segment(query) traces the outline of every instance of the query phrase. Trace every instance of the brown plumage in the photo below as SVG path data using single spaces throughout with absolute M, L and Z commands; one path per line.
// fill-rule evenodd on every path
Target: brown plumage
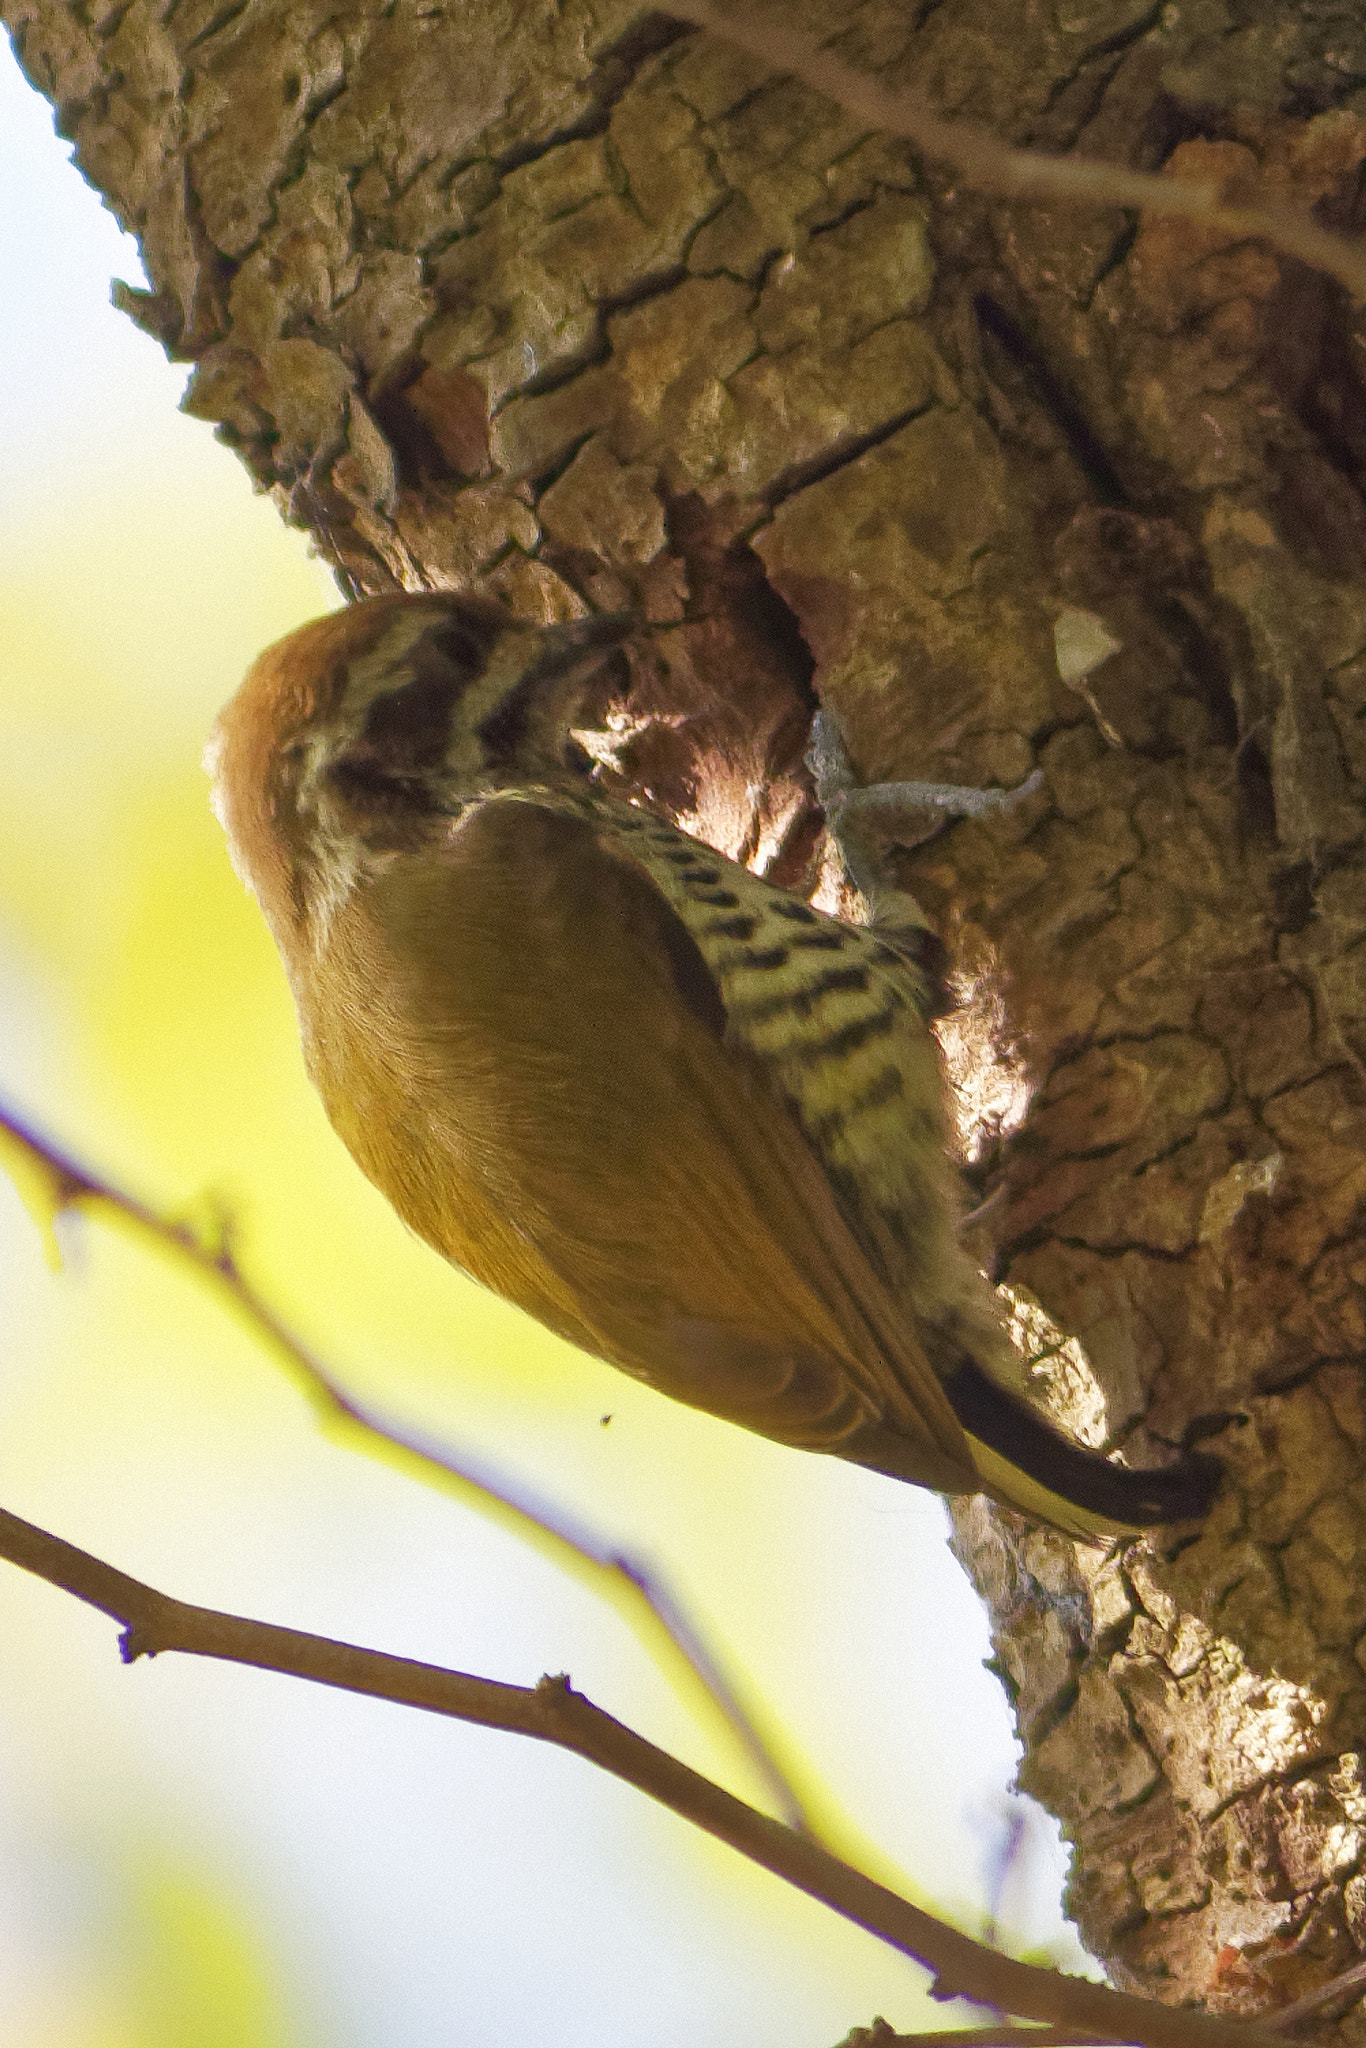
M 275 933 L 298 1003 L 307 1065 L 343 1142 L 413 1230 L 457 1265 L 579 1346 L 677 1398 L 799 1448 L 829 1450 L 945 1492 L 985 1490 L 1076 1534 L 1201 1511 L 1212 1477 L 1202 1460 L 1146 1474 L 1115 1466 L 1060 1437 L 1029 1408 L 985 1286 L 958 1247 L 928 989 L 914 963 L 870 932 L 831 921 L 670 826 L 597 788 L 574 734 L 621 634 L 599 622 L 534 630 L 482 600 L 442 595 L 372 600 L 305 628 L 262 656 L 222 718 L 216 743 L 216 798 L 238 862 Z

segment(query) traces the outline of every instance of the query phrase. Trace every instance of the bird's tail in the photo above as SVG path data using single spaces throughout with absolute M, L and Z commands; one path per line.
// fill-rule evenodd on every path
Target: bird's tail
M 1209 1509 L 1223 1470 L 1219 1461 L 1207 1453 L 1187 1452 L 1171 1465 L 1147 1469 L 1122 1466 L 1065 1436 L 1018 1396 L 996 1383 L 975 1362 L 964 1360 L 945 1381 L 945 1390 L 970 1443 L 974 1460 L 989 1496 L 1072 1535 L 1084 1537 L 1139 1532 L 1151 1526 L 1203 1517 Z

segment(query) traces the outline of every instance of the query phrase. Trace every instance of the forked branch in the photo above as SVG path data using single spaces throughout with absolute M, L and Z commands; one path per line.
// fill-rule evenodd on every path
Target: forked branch
M 818 1842 L 753 1808 L 608 1715 L 572 1689 L 566 1677 L 543 1678 L 535 1687 L 513 1686 L 189 1604 L 167 1596 L 37 1527 L 0 1509 L 0 1555 L 122 1623 L 124 1660 L 174 1651 L 252 1666 L 554 1744 L 584 1757 L 925 1966 L 932 1973 L 935 1998 L 963 1997 L 1098 2040 L 1163 2048 L 1283 2048 L 1283 2038 L 1252 2024 L 1153 2003 L 999 1954 L 946 1925 L 833 1855 Z

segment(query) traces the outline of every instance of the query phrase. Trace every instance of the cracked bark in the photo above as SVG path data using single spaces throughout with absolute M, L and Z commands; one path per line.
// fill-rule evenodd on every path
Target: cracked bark
M 1027 1749 L 1022 1776 L 1078 1844 L 1070 1906 L 1124 1986 L 1240 2012 L 1282 2004 L 1350 1964 L 1366 1942 L 1366 1784 L 1357 1753 L 1366 1700 L 1366 1407 L 1363 1403 L 1366 987 L 1361 801 L 1366 778 L 1366 332 L 1336 287 L 1254 243 L 1230 244 L 1186 222 L 1009 206 L 958 188 L 832 104 L 716 41 L 619 0 L 473 0 L 461 10 L 277 0 L 79 9 L 49 0 L 3 0 L 27 72 L 55 102 L 83 169 L 141 240 L 153 288 L 122 303 L 194 371 L 189 398 L 357 592 L 476 582 L 542 620 L 630 604 L 667 629 L 660 679 L 625 708 L 615 771 L 727 851 L 799 873 L 816 826 L 800 760 L 813 691 L 836 707 L 862 774 L 1011 784 L 1041 765 L 1046 802 L 944 831 L 903 860 L 902 877 L 940 924 L 963 996 L 946 1032 L 972 1178 L 1002 1192 L 977 1224 L 984 1263 L 1074 1339 L 1041 1370 L 1041 1389 L 1073 1427 L 1128 1449 L 1199 1438 L 1227 1459 L 1230 1481 L 1199 1540 L 1101 1556 L 971 1504 L 957 1516 L 959 1550 L 986 1597 Z M 803 23 L 841 27 L 843 55 L 1021 143 L 1188 173 L 1254 171 L 1350 231 L 1366 152 L 1366 32 L 1354 7 L 1247 0 L 1088 0 L 1003 11 L 990 0 L 801 0 Z M 1068 606 L 1095 613 L 1122 648 L 1077 689 L 1058 679 L 1052 629 Z

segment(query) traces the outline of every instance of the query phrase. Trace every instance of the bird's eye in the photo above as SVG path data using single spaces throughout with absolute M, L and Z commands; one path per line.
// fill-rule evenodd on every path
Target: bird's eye
M 432 772 L 443 760 L 449 743 L 452 708 L 467 680 L 444 661 L 425 662 L 409 681 L 377 698 L 369 708 L 362 732 L 334 764 L 334 775 L 355 800 L 386 807 L 397 801 L 408 807 L 430 808 L 435 799 L 428 786 Z
M 369 710 L 358 750 L 379 765 L 391 765 L 395 773 L 410 773 L 440 761 L 448 745 L 452 707 L 461 684 L 456 676 L 443 664 L 434 670 L 425 667 L 406 684 L 376 699 Z
M 430 651 L 469 680 L 482 672 L 494 640 L 507 622 L 491 625 L 482 633 L 458 620 L 453 620 L 429 628 L 420 644 L 423 651 Z

